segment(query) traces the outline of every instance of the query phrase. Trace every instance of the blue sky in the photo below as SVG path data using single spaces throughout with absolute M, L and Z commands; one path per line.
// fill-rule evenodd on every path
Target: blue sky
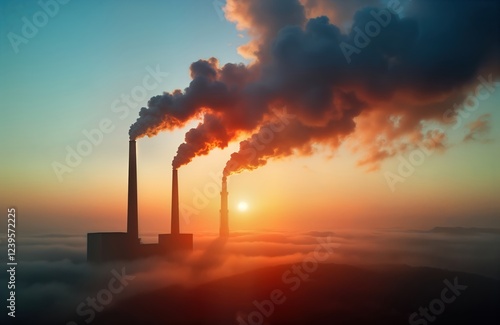
M 1 30 L 3 35 L 1 45 L 0 86 L 1 90 L 3 121 L 0 135 L 6 139 L 16 132 L 16 141 L 2 142 L 3 149 L 8 149 L 11 155 L 29 155 L 36 151 L 48 158 L 59 155 L 65 146 L 81 138 L 81 129 L 92 128 L 104 117 L 116 117 L 117 113 L 111 111 L 111 104 L 123 94 L 129 94 L 132 88 L 141 84 L 148 67 L 157 68 L 168 75 L 157 88 L 148 93 L 148 98 L 165 90 L 182 89 L 189 84 L 189 64 L 201 58 L 217 57 L 222 63 L 244 61 L 236 52 L 236 47 L 245 42 L 231 23 L 221 19 L 212 1 L 148 1 L 148 5 L 135 1 L 100 1 L 96 2 L 72 1 L 60 7 L 56 15 L 47 22 L 27 44 L 20 44 L 17 55 L 7 36 L 10 31 L 22 37 L 23 17 L 30 19 L 42 8 L 34 2 L 3 1 L 0 8 L 2 13 Z M 129 126 L 137 116 L 134 111 L 117 126 L 117 132 L 125 137 Z M 146 104 L 147 99 L 136 107 Z

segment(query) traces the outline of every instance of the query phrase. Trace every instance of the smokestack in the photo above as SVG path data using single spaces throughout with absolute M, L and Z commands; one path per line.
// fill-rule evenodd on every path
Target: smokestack
M 129 145 L 129 164 L 128 187 L 128 203 L 127 226 L 127 232 L 133 241 L 138 241 L 138 214 L 137 191 L 137 174 L 136 151 L 136 140 L 130 140 Z
M 178 173 L 177 169 L 174 168 L 172 172 L 172 191 L 171 214 L 171 234 L 178 234 L 180 233 L 179 226 L 179 208 L 178 185 Z
M 221 200 L 220 221 L 220 237 L 227 237 L 229 236 L 228 215 L 228 202 L 227 181 L 227 177 L 223 175 L 222 182 Z

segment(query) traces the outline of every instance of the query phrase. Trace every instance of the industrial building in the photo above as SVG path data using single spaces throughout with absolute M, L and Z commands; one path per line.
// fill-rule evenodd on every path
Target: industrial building
M 160 256 L 169 257 L 184 252 L 192 251 L 193 247 L 193 234 L 180 234 L 179 219 L 178 170 L 173 168 L 172 175 L 172 193 L 171 216 L 171 234 L 159 234 L 158 239 L 158 243 L 150 244 L 143 244 L 139 238 L 138 223 L 137 175 L 136 140 L 130 140 L 129 145 L 128 200 L 127 225 L 127 232 L 109 232 L 87 233 L 87 260 L 90 262 L 106 262 L 116 260 L 129 260 L 154 256 Z

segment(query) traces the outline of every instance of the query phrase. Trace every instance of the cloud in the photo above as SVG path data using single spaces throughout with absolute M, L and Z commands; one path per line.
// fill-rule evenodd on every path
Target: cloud
M 304 5 L 308 19 L 320 16 L 327 16 L 331 22 L 338 26 L 349 26 L 352 22 L 352 18 L 356 12 L 361 8 L 369 6 L 378 6 L 383 4 L 380 0 L 353 0 L 349 1 L 337 0 L 303 0 L 300 2 Z
M 490 114 L 484 114 L 480 116 L 475 120 L 467 125 L 468 131 L 463 140 L 465 142 L 476 141 L 485 142 L 491 142 L 491 139 L 486 138 L 491 130 L 490 120 L 491 116 Z
M 113 304 L 132 296 L 170 286 L 193 287 L 208 282 L 253 270 L 273 266 L 299 263 L 322 243 L 329 242 L 333 252 L 326 263 L 357 265 L 403 264 L 415 266 L 427 266 L 475 273 L 500 279 L 500 230 L 437 228 L 433 231 L 385 230 L 363 231 L 344 230 L 285 233 L 237 233 L 226 241 L 213 236 L 203 235 L 195 236 L 195 251 L 182 259 L 168 261 L 160 258 L 152 258 L 128 262 L 119 262 L 93 265 L 80 261 L 85 255 L 85 245 L 78 247 L 79 256 L 73 260 L 68 259 L 74 251 L 74 237 L 25 237 L 21 242 L 32 242 L 23 247 L 22 262 L 18 268 L 16 287 L 16 298 L 18 302 L 18 314 L 40 319 L 41 324 L 46 319 L 53 320 L 56 314 L 60 323 L 81 318 L 76 313 L 76 307 L 90 297 L 95 297 L 99 291 L 105 288 L 113 275 L 111 271 L 124 269 L 127 274 L 136 276 L 122 293 L 113 298 Z M 0 281 L 6 283 L 7 272 L 0 274 Z M 65 257 L 60 252 L 65 249 L 72 253 Z
M 377 169 L 380 162 L 397 154 L 421 146 L 430 146 L 442 150 L 447 149 L 445 133 L 429 129 L 429 125 L 448 125 L 457 112 L 454 105 L 463 102 L 466 94 L 477 82 L 476 77 L 482 74 L 497 79 L 499 50 L 497 16 L 499 1 L 435 1 L 415 0 L 402 7 L 398 14 L 385 7 L 386 2 L 373 1 L 297 0 L 228 0 L 224 9 L 227 19 L 235 23 L 237 28 L 250 36 L 250 41 L 239 50 L 254 59 L 249 65 L 227 63 L 221 67 L 216 58 L 194 62 L 190 68 L 192 82 L 183 90 L 177 90 L 153 97 L 140 112 L 139 117 L 130 130 L 131 138 L 154 135 L 165 130 L 173 130 L 183 126 L 189 121 L 203 117 L 204 121 L 187 133 L 185 143 L 180 145 L 174 165 L 178 167 L 199 155 L 204 155 L 214 148 L 224 148 L 231 141 L 248 134 L 231 160 L 237 161 L 237 168 L 227 168 L 230 172 L 258 168 L 270 160 L 292 155 L 308 155 L 314 153 L 314 145 L 322 144 L 334 151 L 345 141 L 353 142 L 352 147 L 363 155 L 359 163 L 370 170 Z M 275 120 L 274 111 L 283 109 L 295 116 L 294 122 L 289 124 L 260 150 L 246 158 L 243 153 L 251 150 Z M 377 31 L 375 35 L 366 29 L 370 27 Z

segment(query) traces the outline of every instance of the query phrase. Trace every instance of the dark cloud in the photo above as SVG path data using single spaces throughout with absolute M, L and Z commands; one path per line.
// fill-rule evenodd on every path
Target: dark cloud
M 349 137 L 365 155 L 360 164 L 375 169 L 379 162 L 400 152 L 424 145 L 430 136 L 439 148 L 446 148 L 444 136 L 428 130 L 425 122 L 449 123 L 456 111 L 453 107 L 464 100 L 464 93 L 477 83 L 476 75 L 483 74 L 497 80 L 499 49 L 498 19 L 499 1 L 444 1 L 414 0 L 401 7 L 398 14 L 383 6 L 385 2 L 369 1 L 315 1 L 281 0 L 235 1 L 229 0 L 225 8 L 226 17 L 251 36 L 251 41 L 240 50 L 255 59 L 250 65 L 228 64 L 220 67 L 216 58 L 197 61 L 190 66 L 192 82 L 186 89 L 153 97 L 130 129 L 131 138 L 156 135 L 160 131 L 182 127 L 189 121 L 205 114 L 205 121 L 186 135 L 186 142 L 180 146 L 174 165 L 179 166 L 190 161 L 194 156 L 207 154 L 213 148 L 222 148 L 242 134 L 255 133 L 240 144 L 240 152 L 233 155 L 231 160 L 238 160 L 239 170 L 258 168 L 268 159 L 295 154 L 310 154 L 315 143 L 327 144 L 334 150 Z M 280 134 L 276 133 L 273 141 L 246 165 L 242 163 L 241 155 L 273 121 L 273 110 L 284 108 L 297 119 Z M 353 14 L 349 27 L 334 25 L 342 23 L 327 18 L 347 14 Z M 373 140 L 384 137 L 384 144 Z
M 211 114 L 205 114 L 202 123 L 199 123 L 197 127 L 189 130 L 186 134 L 184 143 L 179 146 L 177 153 L 173 160 L 172 165 L 175 169 L 190 162 L 194 157 L 208 154 L 213 149 L 217 147 L 222 149 L 228 146 L 230 140 L 233 139 L 234 135 L 231 130 L 228 132 L 225 127 L 220 118 Z
M 351 26 L 352 22 L 352 18 L 359 9 L 369 6 L 377 6 L 382 5 L 382 1 L 378 0 L 352 0 L 348 1 L 342 0 L 302 0 L 301 3 L 303 3 L 306 10 L 306 14 L 308 18 L 312 18 L 320 16 L 327 16 L 336 26 Z

